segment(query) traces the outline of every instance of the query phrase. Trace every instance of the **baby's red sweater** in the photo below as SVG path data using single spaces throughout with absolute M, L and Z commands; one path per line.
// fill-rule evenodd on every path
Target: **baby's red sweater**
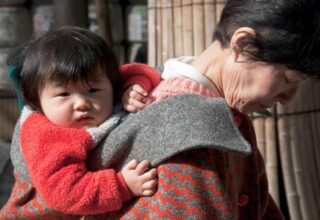
M 65 128 L 59 127 L 53 124 L 41 113 L 34 113 L 24 122 L 21 128 L 21 149 L 31 177 L 32 183 L 46 205 L 50 208 L 63 213 L 80 215 L 97 214 L 120 209 L 123 202 L 131 198 L 130 192 L 121 174 L 112 169 L 108 169 L 97 171 L 89 171 L 86 166 L 87 153 L 93 146 L 92 136 L 84 129 Z M 120 76 L 124 83 L 124 88 L 134 84 L 139 84 L 148 92 L 160 82 L 161 78 L 159 74 L 149 66 L 142 64 L 127 64 L 120 67 Z

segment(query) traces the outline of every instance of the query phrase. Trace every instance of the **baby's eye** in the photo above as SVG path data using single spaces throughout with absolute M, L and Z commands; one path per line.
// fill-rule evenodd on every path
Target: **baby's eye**
M 62 93 L 58 93 L 57 96 L 64 97 L 66 97 L 70 95 L 68 92 L 60 92 Z
M 89 91 L 89 93 L 95 93 L 101 91 L 101 89 L 97 88 L 90 88 Z

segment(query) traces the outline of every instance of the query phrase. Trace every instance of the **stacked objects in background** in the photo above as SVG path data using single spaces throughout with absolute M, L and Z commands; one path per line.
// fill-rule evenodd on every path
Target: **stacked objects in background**
M 124 1 L 114 0 L 110 0 L 108 3 L 108 10 L 109 14 L 104 18 L 110 20 L 110 27 L 109 31 L 111 32 L 111 44 L 121 63 L 134 62 L 134 61 L 147 63 L 147 46 L 148 34 L 147 1 L 145 0 Z M 99 28 L 105 28 L 100 26 L 98 19 L 98 12 L 97 7 L 100 5 L 99 0 L 89 1 L 89 29 L 99 34 L 100 32 Z M 101 24 L 105 26 L 105 23 Z
M 320 219 L 320 195 L 318 187 L 320 183 L 320 109 L 320 82 L 312 81 L 306 81 L 301 87 L 295 99 L 285 107 L 280 105 L 266 113 L 253 113 L 252 118 L 256 133 L 258 147 L 265 161 L 270 193 L 287 217 L 292 220 L 307 220 Z M 184 55 L 198 56 L 211 42 L 213 32 L 225 3 L 225 0 L 148 0 L 148 63 L 152 66 L 162 66 L 167 59 Z
M 124 39 L 124 29 L 123 18 L 122 7 L 117 0 L 110 0 L 112 1 L 108 1 L 108 12 L 110 13 L 108 18 L 106 19 L 110 19 L 110 21 L 111 31 L 109 28 L 107 31 L 111 32 L 111 43 L 116 54 L 120 62 L 120 63 L 124 63 L 126 59 L 125 56 L 125 51 L 123 43 Z M 89 1 L 88 10 L 89 25 L 89 29 L 94 32 L 99 34 L 99 27 L 97 15 L 97 4 L 93 1 Z
M 54 28 L 54 9 L 53 0 L 33 0 L 31 10 L 32 14 L 33 30 L 33 36 L 36 38 L 40 37 L 40 36 Z
M 1 123 L 0 128 L 0 138 L 6 141 L 10 141 L 13 129 L 13 127 L 18 116 L 19 112 L 14 92 L 11 85 L 8 74 L 8 68 L 6 62 L 8 53 L 11 47 L 17 44 L 27 40 L 31 37 L 32 33 L 32 29 L 31 16 L 29 11 L 24 5 L 25 1 L 17 0 L 0 0 L 0 119 Z
M 10 194 L 11 188 L 13 183 L 12 166 L 9 157 L 10 149 L 9 144 L 11 140 L 14 126 L 19 115 L 19 111 L 15 94 L 11 85 L 8 74 L 8 68 L 6 62 L 8 53 L 11 47 L 17 44 L 29 39 L 32 33 L 32 25 L 30 12 L 25 5 L 27 1 L 21 0 L 0 0 L 0 123 L 0 169 L 0 208 L 4 204 Z
M 30 38 L 32 31 L 31 19 L 29 11 L 26 7 L 23 6 L 24 1 L 10 1 L 10 6 L 8 6 L 7 1 L 3 1 L 4 3 L 0 0 L 0 51 L 1 61 L 0 85 L 0 89 L 7 92 L 11 90 L 9 80 L 7 73 L 7 69 L 5 60 L 7 55 L 10 48 L 18 43 L 20 43 Z M 13 3 L 16 2 L 16 5 Z
M 128 32 L 129 54 L 129 63 L 134 61 L 138 62 L 147 63 L 147 52 L 148 30 L 148 9 L 146 3 L 143 1 L 134 1 L 134 4 L 129 6 L 127 9 L 127 28 Z

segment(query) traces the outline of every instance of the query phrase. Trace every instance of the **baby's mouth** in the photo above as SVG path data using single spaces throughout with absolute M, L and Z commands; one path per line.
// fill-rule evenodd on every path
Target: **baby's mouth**
M 92 120 L 94 118 L 92 117 L 87 114 L 80 116 L 77 120 L 77 122 L 84 121 Z

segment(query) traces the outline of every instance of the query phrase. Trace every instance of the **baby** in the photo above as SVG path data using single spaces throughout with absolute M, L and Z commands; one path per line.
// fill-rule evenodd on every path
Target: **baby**
M 128 64 L 121 67 L 119 72 L 118 62 L 111 49 L 102 38 L 88 30 L 76 27 L 63 27 L 41 37 L 19 48 L 20 55 L 23 59 L 20 82 L 23 99 L 26 105 L 21 114 L 21 130 L 20 137 L 22 154 L 30 175 L 31 183 L 26 187 L 26 181 L 16 173 L 16 181 L 11 197 L 0 213 L 1 220 L 14 218 L 15 212 L 26 213 L 36 194 L 40 195 L 41 201 L 36 201 L 46 208 L 40 209 L 38 217 L 46 219 L 55 216 L 82 215 L 92 215 L 120 209 L 125 201 L 137 196 L 150 196 L 154 194 L 157 188 L 157 172 L 155 168 L 150 168 L 150 162 L 146 160 L 140 162 L 133 160 L 124 166 L 121 171 L 117 173 L 113 168 L 102 170 L 89 170 L 86 161 L 88 154 L 110 130 L 120 123 L 123 112 L 114 112 L 114 104 L 120 99 L 119 92 L 123 93 L 122 102 L 126 109 L 134 112 L 144 108 L 148 103 L 146 96 L 148 92 L 160 82 L 160 75 L 147 65 L 139 64 Z M 30 218 L 37 217 L 26 214 Z M 23 197 L 22 201 L 16 202 Z

